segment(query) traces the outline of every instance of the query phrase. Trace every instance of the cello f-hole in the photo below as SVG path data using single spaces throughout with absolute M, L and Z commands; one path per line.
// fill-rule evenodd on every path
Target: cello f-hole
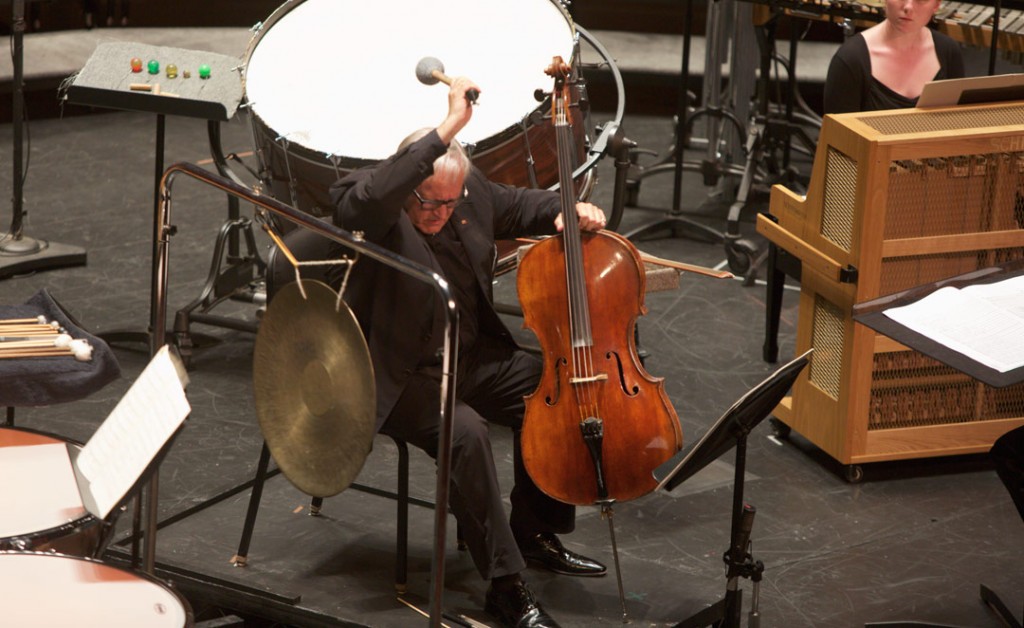
M 616 370 L 619 376 L 618 378 L 622 391 L 629 397 L 634 397 L 639 393 L 640 389 L 638 385 L 634 385 L 630 386 L 626 381 L 624 369 L 622 363 L 621 356 L 616 352 L 608 352 L 606 355 L 606 359 L 615 361 Z
M 545 397 L 545 403 L 549 406 L 553 406 L 557 404 L 561 396 L 561 390 L 560 390 L 562 379 L 561 373 L 563 366 L 567 365 L 567 360 L 564 358 L 560 358 L 555 361 L 555 365 L 556 376 L 554 379 L 555 388 L 553 397 L 549 395 Z

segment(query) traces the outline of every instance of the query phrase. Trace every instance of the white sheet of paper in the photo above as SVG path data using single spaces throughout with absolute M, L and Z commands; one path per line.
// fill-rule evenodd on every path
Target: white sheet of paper
M 911 329 L 934 340 L 999 372 L 1005 372 L 1024 366 L 1024 275 L 999 282 L 975 285 L 959 289 L 951 287 L 942 288 L 911 304 L 884 310 L 885 315 Z
M 136 482 L 159 451 L 189 414 L 190 409 L 179 374 L 165 345 L 154 357 L 128 391 L 86 444 L 77 460 L 78 469 L 90 482 L 90 488 L 98 510 L 96 516 L 105 517 Z
M 87 514 L 83 505 L 65 443 L 50 443 L 36 445 L 0 447 L 0 486 L 0 537 L 12 537 L 45 530 L 76 520 Z

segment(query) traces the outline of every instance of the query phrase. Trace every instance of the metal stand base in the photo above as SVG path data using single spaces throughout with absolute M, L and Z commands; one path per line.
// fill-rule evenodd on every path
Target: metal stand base
M 396 560 L 395 567 L 395 586 L 398 596 L 407 593 L 408 577 L 408 511 L 410 503 L 433 508 L 433 503 L 410 497 L 408 492 L 409 474 L 409 456 L 407 444 L 402 440 L 392 438 L 398 450 L 398 479 L 396 492 L 389 491 L 354 483 L 349 487 L 380 496 L 396 499 L 397 506 Z M 264 441 L 255 477 L 251 480 L 252 489 L 238 549 L 231 562 L 236 566 L 245 567 L 248 563 L 248 554 L 265 481 L 276 469 L 272 472 L 268 471 L 271 455 L 269 449 Z M 311 516 L 318 516 L 323 503 L 323 498 L 313 497 L 310 509 Z
M 6 240 L 9 234 L 0 234 L 0 280 L 37 271 L 70 266 L 86 265 L 86 251 L 79 247 L 25 237 L 18 239 Z

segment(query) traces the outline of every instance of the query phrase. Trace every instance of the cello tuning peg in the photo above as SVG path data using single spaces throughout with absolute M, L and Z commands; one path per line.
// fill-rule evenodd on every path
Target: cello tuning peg
M 542 102 L 548 97 L 549 93 L 539 88 L 534 90 L 534 97 L 537 102 Z

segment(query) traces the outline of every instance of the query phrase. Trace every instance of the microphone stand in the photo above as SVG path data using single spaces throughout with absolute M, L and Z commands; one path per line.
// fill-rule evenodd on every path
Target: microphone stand
M 13 0 L 12 7 L 13 89 L 12 94 L 13 156 L 13 171 L 12 186 L 13 216 L 9 233 L 0 233 L 0 279 L 44 269 L 86 264 L 86 254 L 84 249 L 31 238 L 24 235 L 23 162 L 24 100 L 23 69 L 23 48 L 25 25 L 25 0 Z

